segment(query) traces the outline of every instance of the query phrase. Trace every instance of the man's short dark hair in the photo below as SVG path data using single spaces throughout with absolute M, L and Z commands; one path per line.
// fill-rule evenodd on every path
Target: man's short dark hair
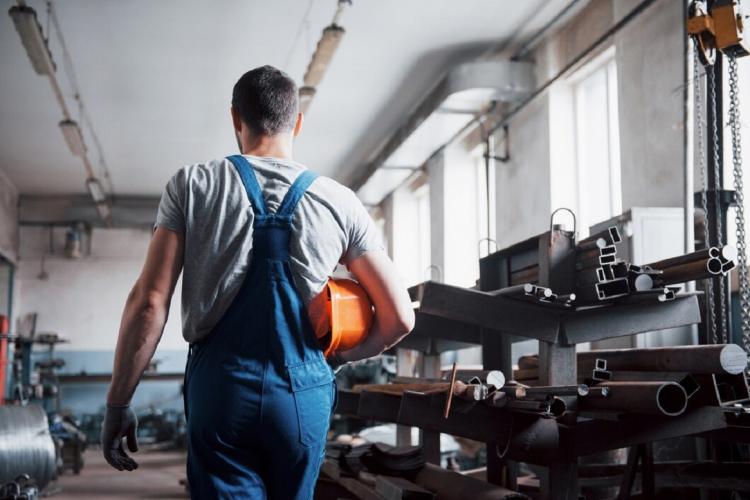
M 249 71 L 242 76 L 234 86 L 232 98 L 232 106 L 239 114 L 241 121 L 257 134 L 273 136 L 290 130 L 294 127 L 298 111 L 298 90 L 294 81 L 284 72 L 269 65 L 265 65 Z

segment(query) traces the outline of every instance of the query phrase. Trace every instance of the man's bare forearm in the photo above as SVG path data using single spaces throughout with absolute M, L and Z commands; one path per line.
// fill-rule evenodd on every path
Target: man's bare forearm
M 162 301 L 143 296 L 137 285 L 127 300 L 120 328 L 116 351 L 112 380 L 107 399 L 107 403 L 111 405 L 125 405 L 129 403 L 143 373 L 146 369 L 155 351 L 163 331 L 168 316 L 168 305 Z
M 368 335 L 363 342 L 352 349 L 338 354 L 342 361 L 349 362 L 370 358 L 378 355 L 396 344 L 409 333 L 411 327 L 394 328 L 392 327 L 385 331 L 376 319 Z

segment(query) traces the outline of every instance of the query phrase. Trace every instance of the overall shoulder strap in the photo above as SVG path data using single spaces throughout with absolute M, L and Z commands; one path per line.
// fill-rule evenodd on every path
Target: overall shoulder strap
M 318 176 L 318 174 L 309 170 L 306 170 L 299 174 L 287 192 L 276 214 L 280 216 L 291 216 L 302 197 L 310 186 Z
M 233 155 L 226 158 L 234 165 L 240 176 L 248 197 L 256 214 L 263 215 L 267 213 L 265 202 L 262 193 L 261 189 L 254 172 L 248 160 L 243 155 Z

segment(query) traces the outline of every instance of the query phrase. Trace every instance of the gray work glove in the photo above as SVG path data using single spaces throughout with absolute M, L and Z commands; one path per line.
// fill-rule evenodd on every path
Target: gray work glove
M 128 405 L 120 406 L 107 405 L 103 422 L 100 441 L 104 457 L 111 466 L 120 471 L 125 470 L 131 471 L 137 469 L 138 464 L 126 454 L 123 448 L 122 439 L 126 436 L 128 448 L 131 452 L 138 452 L 138 447 L 136 435 L 137 425 L 137 418 L 134 412 Z

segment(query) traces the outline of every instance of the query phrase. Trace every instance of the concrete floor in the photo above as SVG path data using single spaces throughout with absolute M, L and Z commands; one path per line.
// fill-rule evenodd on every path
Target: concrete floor
M 132 472 L 118 472 L 107 464 L 98 449 L 90 449 L 85 452 L 85 465 L 80 475 L 67 473 L 60 477 L 54 489 L 60 491 L 48 497 L 57 500 L 95 499 L 99 500 L 130 499 L 182 499 L 189 498 L 180 482 L 185 476 L 186 454 L 181 452 L 139 452 L 133 456 L 139 464 L 139 468 Z

